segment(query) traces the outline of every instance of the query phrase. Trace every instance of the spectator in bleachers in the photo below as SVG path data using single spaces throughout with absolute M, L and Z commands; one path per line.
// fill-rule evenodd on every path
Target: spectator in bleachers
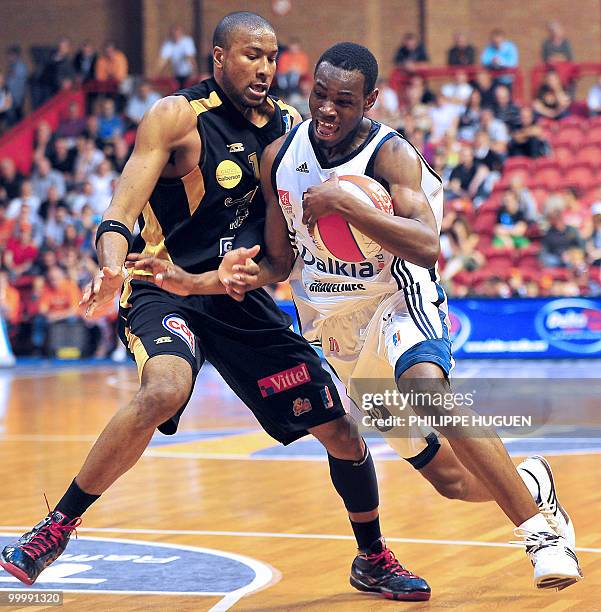
M 496 118 L 492 110 L 488 108 L 484 108 L 481 113 L 480 120 L 480 129 L 484 130 L 488 133 L 489 137 L 492 142 L 501 142 L 505 143 L 509 142 L 509 132 L 506 124 L 501 120 Z
M 467 73 L 462 70 L 455 73 L 453 81 L 443 84 L 441 88 L 441 93 L 449 102 L 464 108 L 468 101 L 473 90 L 473 88 L 469 83 Z
M 145 113 L 149 110 L 152 105 L 161 98 L 160 94 L 153 90 L 149 82 L 143 79 L 137 86 L 135 94 L 130 97 L 127 103 L 125 111 L 125 116 L 133 125 L 137 126 L 140 122 Z
M 84 204 L 80 211 L 78 219 L 76 217 L 74 226 L 77 233 L 81 240 L 81 251 L 91 255 L 95 253 L 95 237 L 96 229 L 101 220 L 101 216 L 95 214 L 90 204 Z
M 104 142 L 109 141 L 116 137 L 123 135 L 125 128 L 124 122 L 122 117 L 116 113 L 115 104 L 114 100 L 110 98 L 103 99 L 101 106 L 101 113 L 98 119 L 98 135 Z
M 540 116 L 556 120 L 568 116 L 571 103 L 571 98 L 563 86 L 560 77 L 556 70 L 548 70 L 539 88 L 535 99 L 532 104 L 533 110 Z
M 0 317 L 7 325 L 9 336 L 13 335 L 15 329 L 19 322 L 20 314 L 20 296 L 18 290 L 12 286 L 9 281 L 9 271 L 5 268 L 0 268 Z
M 12 158 L 7 158 L 0 159 L 0 187 L 4 189 L 6 192 L 7 199 L 11 200 L 19 196 L 21 185 L 24 179 L 23 175 L 17 171 L 16 166 Z
M 66 201 L 69 208 L 76 217 L 81 214 L 85 206 L 89 206 L 90 199 L 92 196 L 92 186 L 89 180 L 85 180 L 75 186 L 75 188 L 71 190 L 67 196 Z
M 571 187 L 567 187 L 561 194 L 563 201 L 563 207 L 562 216 L 566 225 L 576 228 L 579 232 L 581 236 L 586 236 L 590 235 L 592 227 L 592 216 L 589 207 L 583 205 L 578 197 L 577 190 Z
M 62 119 L 61 120 L 55 133 L 56 137 L 68 139 L 69 145 L 74 146 L 77 138 L 86 130 L 86 119 L 81 113 L 80 105 L 77 102 L 73 101 L 68 104 L 67 116 Z
M 583 249 L 584 245 L 583 241 L 577 229 L 571 227 L 566 224 L 563 218 L 563 212 L 561 208 L 554 208 L 547 213 L 549 225 L 548 229 L 541 241 L 542 249 L 540 257 L 544 266 L 551 267 L 560 267 L 565 265 L 566 261 L 566 253 L 571 249 Z
M 16 233 L 8 240 L 5 255 L 4 263 L 14 277 L 18 277 L 28 270 L 37 257 L 38 253 L 38 248 L 34 242 L 31 225 L 22 222 L 16 229 Z
M 53 266 L 48 271 L 39 299 L 38 314 L 33 321 L 32 342 L 38 353 L 42 351 L 46 341 L 50 326 L 56 323 L 64 321 L 74 321 L 78 319 L 78 311 L 81 292 L 78 286 L 71 280 L 66 277 L 64 271 L 58 266 Z
M 95 171 L 98 166 L 104 159 L 104 154 L 96 146 L 95 141 L 91 138 L 80 137 L 77 142 L 77 148 L 78 152 L 75 164 L 75 176 L 80 180 L 84 180 Z
M 500 70 L 517 67 L 519 60 L 518 50 L 515 44 L 511 41 L 506 39 L 504 31 L 500 27 L 491 31 L 490 41 L 481 54 L 481 64 L 491 70 Z M 497 77 L 497 82 L 510 85 L 513 79 L 511 75 Z
M 444 96 L 440 94 L 435 99 L 434 104 L 430 106 L 430 116 L 432 124 L 430 132 L 430 138 L 433 143 L 438 143 L 447 133 L 455 133 L 457 129 L 458 118 L 462 108 L 454 104 L 448 103 Z
M 474 140 L 476 132 L 480 129 L 481 114 L 482 110 L 481 101 L 481 95 L 478 89 L 473 89 L 467 101 L 465 108 L 459 117 L 458 122 L 458 136 L 459 140 L 470 142 Z
M 52 168 L 62 173 L 66 180 L 68 181 L 72 178 L 74 171 L 77 152 L 74 147 L 69 147 L 68 141 L 64 138 L 57 138 L 54 143 L 54 146 L 49 158 Z
M 520 124 L 520 108 L 512 101 L 511 94 L 511 90 L 505 85 L 498 85 L 495 89 L 494 94 L 495 100 L 493 108 L 495 116 L 506 124 L 509 130 L 515 129 Z
M 193 38 L 185 34 L 183 27 L 180 25 L 174 25 L 170 31 L 170 36 L 163 43 L 160 50 L 157 72 L 161 74 L 170 62 L 173 76 L 177 80 L 179 89 L 185 87 L 186 82 L 190 79 L 197 73 L 196 54 L 196 47 Z
M 534 197 L 530 191 L 525 185 L 525 173 L 517 173 L 512 175 L 509 181 L 509 191 L 514 195 L 518 202 L 519 209 L 528 223 L 531 223 L 537 221 L 539 217 L 538 206 Z
M 47 216 L 45 222 L 45 237 L 44 242 L 45 246 L 56 250 L 64 244 L 68 227 L 73 227 L 72 220 L 65 205 L 55 205 L 49 207 L 47 211 Z
M 110 161 L 115 172 L 119 174 L 121 173 L 131 153 L 130 148 L 124 138 L 116 138 L 113 142 L 112 150 L 108 158 Z
M 288 103 L 297 109 L 303 119 L 307 119 L 311 117 L 308 100 L 313 86 L 313 77 L 309 74 L 304 74 L 300 79 L 298 89 L 290 94 L 287 99 Z M 386 85 L 384 80 L 383 89 L 380 89 L 380 94 L 376 102 L 376 106 L 379 101 L 382 105 L 380 98 L 384 97 L 384 104 L 389 105 L 391 102 L 391 95 L 395 95 L 397 102 L 397 110 L 398 108 L 398 97 L 396 92 Z M 394 120 L 394 116 L 390 116 L 393 125 L 399 125 Z M 383 122 L 388 124 L 388 120 Z
M 18 45 L 11 45 L 7 51 L 7 66 L 6 84 L 11 94 L 13 105 L 13 109 L 11 123 L 20 121 L 23 116 L 23 109 L 25 101 L 29 71 L 26 64 L 21 57 L 21 47 Z
M 586 246 L 588 258 L 592 265 L 601 266 L 601 200 L 591 205 L 592 223 L 592 228 Z
M 64 37 L 59 40 L 58 47 L 44 67 L 41 77 L 42 97 L 41 104 L 49 98 L 53 96 L 61 90 L 72 84 L 75 76 L 75 71 L 73 62 L 71 42 L 68 38 Z
M 511 139 L 508 149 L 509 156 L 523 156 L 532 158 L 536 158 L 546 156 L 550 150 L 542 129 L 536 122 L 536 118 L 531 108 L 525 106 L 520 109 L 520 119 L 519 124 L 511 131 Z
M 95 79 L 102 82 L 112 82 L 120 84 L 128 77 L 128 60 L 124 53 L 118 49 L 113 41 L 106 42 L 102 53 L 98 58 L 96 62 L 95 73 Z
M 14 228 L 14 220 L 7 217 L 7 208 L 6 203 L 0 203 L 0 255 L 4 250 L 10 237 L 12 236 Z
M 474 158 L 477 163 L 483 164 L 491 171 L 487 179 L 490 183 L 488 191 L 491 191 L 494 184 L 500 177 L 503 170 L 504 156 L 499 150 L 494 148 L 487 131 L 481 130 L 476 133 L 474 144 Z
M 95 146 L 100 149 L 103 147 L 104 143 L 103 139 L 100 136 L 100 120 L 99 116 L 92 114 L 94 115 L 89 115 L 86 119 L 86 127 L 84 133 L 85 137 L 93 141 Z
M 13 101 L 11 93 L 6 84 L 4 75 L 0 70 L 0 133 L 7 127 L 10 125 L 13 111 Z
M 460 155 L 460 163 L 451 172 L 449 182 L 449 191 L 450 199 L 459 198 L 467 198 L 472 199 L 485 197 L 486 194 L 482 191 L 485 181 L 490 171 L 484 164 L 475 161 L 471 145 L 465 145 L 461 148 Z
M 277 67 L 277 82 L 278 88 L 284 95 L 288 95 L 294 91 L 298 90 L 301 77 L 310 73 L 309 59 L 298 38 L 292 38 L 289 45 L 281 54 L 278 58 Z
M 426 64 L 429 62 L 429 56 L 422 41 L 420 41 L 415 33 L 411 32 L 407 32 L 403 37 L 401 45 L 396 52 L 394 58 L 394 62 L 395 66 L 399 67 L 409 72 L 413 72 L 417 68 Z
M 543 42 L 541 50 L 542 61 L 545 63 L 550 63 L 564 61 L 573 61 L 573 55 L 570 41 L 566 38 L 561 24 L 558 21 L 554 20 L 547 23 L 548 36 Z
M 472 83 L 474 89 L 478 90 L 481 96 L 481 106 L 484 108 L 493 108 L 495 101 L 494 93 L 495 85 L 491 76 L 487 70 L 479 70 L 476 75 L 474 80 Z
M 513 249 L 519 249 L 527 246 L 531 243 L 526 236 L 528 228 L 527 220 L 524 214 L 520 209 L 518 200 L 512 191 L 507 191 L 503 198 L 502 204 L 497 215 L 497 223 L 495 227 L 493 239 L 492 243 L 494 247 Z
M 38 215 L 45 223 L 48 220 L 50 211 L 58 207 L 67 207 L 65 200 L 61 196 L 56 186 L 55 185 L 51 185 L 48 190 L 46 199 L 42 202 L 38 211 Z
M 469 66 L 475 64 L 475 47 L 469 43 L 467 36 L 464 32 L 457 32 L 454 36 L 454 45 L 448 50 L 447 59 L 448 66 Z
M 24 180 L 21 184 L 18 197 L 11 200 L 7 212 L 8 219 L 16 219 L 21 213 L 23 206 L 26 206 L 32 220 L 37 216 L 38 210 L 41 204 L 41 200 L 33 192 L 32 184 L 30 180 Z
M 587 96 L 587 105 L 590 115 L 592 116 L 601 114 L 601 76 L 599 76 L 597 81 L 589 90 Z
M 477 248 L 479 236 L 472 231 L 467 221 L 462 217 L 457 217 L 449 228 L 441 233 L 441 253 L 445 261 L 445 264 L 441 272 L 441 279 L 446 285 L 459 273 L 463 271 L 472 272 L 482 267 L 486 262 L 486 258 Z
M 31 180 L 32 190 L 34 194 L 41 202 L 45 200 L 48 194 L 48 190 L 52 185 L 56 187 L 61 198 L 65 196 L 66 190 L 66 183 L 65 178 L 62 173 L 52 168 L 49 158 L 42 157 L 35 162 L 35 169 L 31 176 Z
M 102 215 L 108 206 L 112 197 L 113 191 L 113 186 L 116 176 L 111 167 L 110 161 L 104 159 L 99 164 L 95 173 L 91 174 L 89 178 L 92 188 L 92 194 L 89 202 L 96 214 Z
M 95 79 L 95 71 L 98 55 L 94 46 L 89 40 L 85 40 L 75 56 L 74 61 L 74 67 L 78 83 L 85 83 Z
M 34 160 L 40 159 L 44 157 L 48 157 L 52 153 L 54 141 L 54 136 L 51 128 L 47 121 L 40 121 L 35 128 L 34 137 L 34 152 L 33 156 Z

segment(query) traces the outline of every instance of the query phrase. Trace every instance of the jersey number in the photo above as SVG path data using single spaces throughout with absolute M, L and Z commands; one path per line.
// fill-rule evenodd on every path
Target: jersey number
M 258 157 L 256 152 L 254 152 L 250 154 L 249 153 L 248 158 L 249 162 L 253 170 L 255 179 L 258 181 L 260 180 L 260 173 L 259 162 Z

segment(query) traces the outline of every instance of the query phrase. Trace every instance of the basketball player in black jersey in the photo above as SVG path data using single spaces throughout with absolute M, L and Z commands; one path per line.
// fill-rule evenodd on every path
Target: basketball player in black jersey
M 209 360 L 252 411 L 267 432 L 284 445 L 310 432 L 327 448 L 332 480 L 348 511 L 360 551 L 351 572 L 390 599 L 425 600 L 431 596 L 427 582 L 402 567 L 384 543 L 379 527 L 377 482 L 372 459 L 354 424 L 344 412 L 334 384 L 309 345 L 289 329 L 291 323 L 262 289 L 248 293 L 242 302 L 229 298 L 221 280 L 232 282 L 232 266 L 257 255 L 258 248 L 246 248 L 262 241 L 265 212 L 259 181 L 259 160 L 265 146 L 289 130 L 299 114 L 267 94 L 276 68 L 277 41 L 272 26 L 256 14 L 243 12 L 226 16 L 216 28 L 214 39 L 214 78 L 158 101 L 140 122 L 134 150 L 97 233 L 97 246 L 100 270 L 82 300 L 90 312 L 111 300 L 123 284 L 120 315 L 123 336 L 137 363 L 141 385 L 132 402 L 113 416 L 88 455 L 87 460 L 54 510 L 20 540 L 1 551 L 0 564 L 20 580 L 31 585 L 42 571 L 63 552 L 84 511 L 121 475 L 137 462 L 157 427 L 165 434 L 174 434 L 204 359 Z M 176 295 L 144 280 L 143 274 L 125 279 L 124 262 L 132 244 L 132 230 L 137 219 L 142 229 L 132 248 L 173 263 L 198 276 L 191 296 Z

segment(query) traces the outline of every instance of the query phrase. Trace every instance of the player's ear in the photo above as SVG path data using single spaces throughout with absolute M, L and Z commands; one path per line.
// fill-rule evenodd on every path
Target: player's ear
M 213 50 L 213 59 L 214 67 L 221 69 L 223 68 L 224 49 L 216 45 Z
M 372 92 L 368 94 L 364 101 L 364 111 L 366 112 L 370 110 L 372 108 L 376 101 L 379 94 L 379 90 L 377 88 L 372 91 Z

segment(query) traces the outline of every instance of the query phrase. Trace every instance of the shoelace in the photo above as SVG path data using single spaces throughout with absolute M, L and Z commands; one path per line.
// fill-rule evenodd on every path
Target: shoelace
M 385 548 L 379 553 L 375 553 L 367 556 L 367 559 L 371 562 L 377 565 L 381 565 L 383 569 L 388 569 L 396 575 L 402 575 L 411 578 L 418 577 L 405 568 L 399 563 L 391 549 Z
M 552 528 L 556 533 L 559 527 L 559 523 L 549 505 L 546 501 L 542 501 L 538 506 L 541 513 L 547 521 L 551 528 Z
M 50 518 L 50 524 L 41 528 L 32 538 L 29 542 L 21 546 L 20 549 L 34 560 L 45 553 L 53 546 L 57 546 L 65 534 L 74 531 L 77 538 L 77 533 L 76 529 L 82 522 L 81 516 L 73 519 L 67 523 L 62 523 L 55 521 L 45 494 L 44 496 Z
M 556 548 L 558 553 L 562 554 L 557 545 L 561 543 L 559 535 L 545 532 L 534 532 L 521 528 L 514 528 L 514 535 L 521 540 L 510 541 L 510 544 L 525 546 L 528 548 L 530 553 L 536 553 L 542 546 L 547 546 Z

